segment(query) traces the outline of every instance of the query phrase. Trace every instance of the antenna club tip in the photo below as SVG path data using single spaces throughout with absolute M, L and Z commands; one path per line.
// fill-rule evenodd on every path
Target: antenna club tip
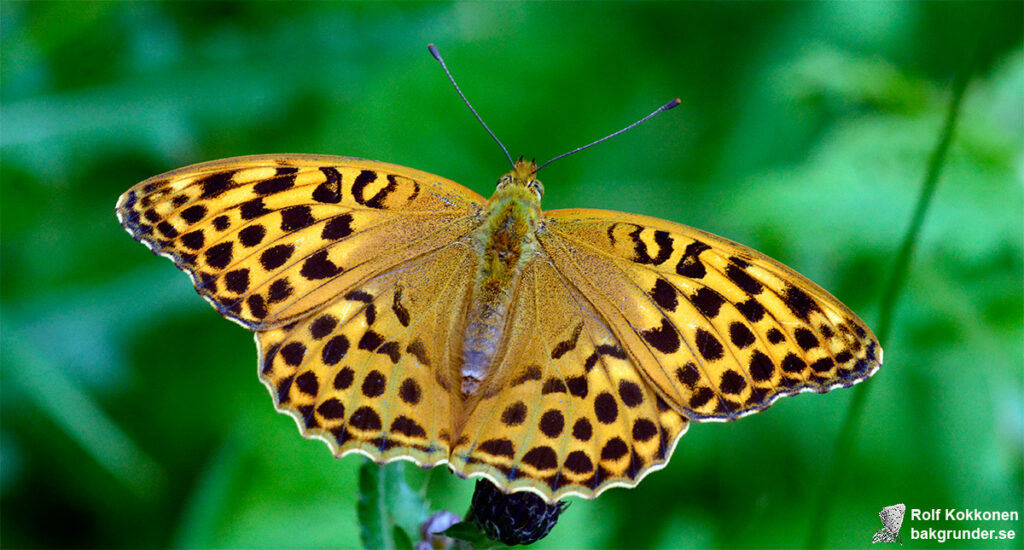
M 663 109 L 667 110 L 671 109 L 681 104 L 681 99 L 677 97 L 672 100 L 665 105 Z
M 428 50 L 435 59 L 439 61 L 441 60 L 439 52 L 437 48 L 433 43 L 429 43 L 428 46 Z

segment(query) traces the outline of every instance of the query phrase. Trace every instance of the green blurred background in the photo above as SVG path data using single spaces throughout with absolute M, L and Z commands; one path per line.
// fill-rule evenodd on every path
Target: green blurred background
M 957 130 L 897 305 L 881 372 L 853 390 L 784 399 L 769 411 L 732 424 L 695 425 L 681 441 L 669 466 L 631 490 L 613 489 L 594 501 L 576 500 L 541 548 L 793 547 L 804 545 L 824 496 L 826 546 L 867 547 L 884 505 L 907 503 L 903 540 L 908 549 L 939 545 L 910 539 L 909 528 L 1021 528 L 1020 522 L 914 522 L 908 509 L 946 507 L 1022 511 L 1024 420 L 1022 349 L 1024 202 L 1024 57 L 1021 2 L 452 4 L 4 2 L 1 10 L 2 382 L 0 386 L 0 547 L 358 547 L 356 515 L 358 456 L 335 460 L 321 443 L 302 440 L 292 420 L 276 413 L 256 376 L 252 335 L 221 318 L 194 294 L 187 277 L 128 237 L 112 212 L 119 193 L 149 176 L 192 163 L 242 154 L 288 152 L 341 154 L 388 161 L 443 175 L 488 196 L 507 162 L 464 108 L 425 46 L 436 42 L 462 87 L 512 153 L 544 160 L 621 127 L 678 95 L 683 105 L 626 135 L 544 169 L 545 207 L 609 207 L 679 221 L 750 245 L 794 267 L 835 294 L 872 325 L 941 130 L 955 75 L 972 68 Z M 434 506 L 465 512 L 473 485 L 439 469 L 428 478 Z M 837 458 L 834 445 L 854 394 L 868 392 L 851 451 Z M 1018 541 L 947 543 L 943 547 L 1021 547 Z

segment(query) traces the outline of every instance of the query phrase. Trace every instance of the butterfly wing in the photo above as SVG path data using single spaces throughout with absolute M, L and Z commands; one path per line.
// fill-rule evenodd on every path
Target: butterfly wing
M 885 543 L 893 543 L 896 541 L 895 537 L 887 528 L 883 528 L 878 531 L 874 534 L 872 539 L 872 543 L 884 542 Z
M 902 503 L 885 507 L 880 513 L 881 520 L 885 526 L 890 532 L 898 534 L 901 528 L 905 513 L 905 504 Z
M 605 320 L 643 376 L 659 396 L 691 420 L 731 420 L 766 408 L 779 397 L 806 391 L 822 392 L 851 385 L 871 376 L 882 363 L 882 352 L 873 334 L 857 316 L 826 291 L 782 264 L 737 243 L 685 226 L 653 218 L 605 211 L 575 210 L 550 211 L 539 241 L 558 271 L 591 302 L 593 309 Z
M 273 396 L 278 410 L 293 415 L 305 437 L 324 439 L 338 457 L 356 451 L 381 463 L 404 457 L 426 467 L 448 461 L 453 431 L 453 420 L 461 402 L 456 392 L 460 380 L 450 366 L 457 364 L 464 324 L 463 312 L 468 301 L 479 253 L 466 240 L 457 240 L 441 249 L 405 262 L 360 284 L 310 317 L 291 324 L 256 333 L 261 358 L 260 377 Z
M 663 466 L 689 422 L 659 397 L 635 366 L 610 326 L 584 293 L 556 269 L 550 259 L 540 254 L 524 268 L 515 290 L 505 339 L 481 394 L 465 405 L 469 416 L 460 422 L 461 435 L 452 452 L 451 467 L 462 475 L 487 477 L 506 490 L 529 490 L 552 502 L 570 494 L 591 499 L 612 486 L 634 486 L 647 473 Z
M 197 291 L 223 315 L 257 332 L 261 378 L 273 395 L 277 409 L 292 414 L 305 436 L 323 438 L 339 456 L 355 450 L 382 462 L 402 456 L 427 466 L 448 458 L 453 403 L 444 366 L 456 363 L 450 355 L 458 344 L 445 339 L 461 333 L 461 305 L 470 289 L 479 253 L 466 243 L 484 199 L 452 181 L 399 166 L 353 158 L 305 155 L 241 157 L 199 164 L 150 178 L 121 196 L 116 211 L 124 227 L 137 239 L 190 274 Z
M 233 158 L 194 165 L 147 179 L 125 192 L 116 205 L 118 218 L 131 235 L 190 274 L 197 291 L 223 315 L 253 330 L 271 329 L 304 317 L 365 279 L 449 243 L 472 228 L 483 200 L 479 195 L 449 180 L 400 166 L 354 158 L 310 155 L 268 155 Z

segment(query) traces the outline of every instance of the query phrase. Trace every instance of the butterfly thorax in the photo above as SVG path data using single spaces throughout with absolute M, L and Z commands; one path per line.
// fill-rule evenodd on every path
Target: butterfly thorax
M 520 160 L 514 170 L 500 179 L 495 193 L 485 207 L 483 221 L 472 237 L 480 253 L 481 261 L 478 267 L 467 317 L 460 372 L 462 380 L 461 390 L 465 396 L 474 394 L 493 372 L 492 367 L 504 333 L 513 292 L 524 265 L 538 249 L 535 233 L 541 220 L 540 200 L 543 186 L 532 175 L 537 165 Z

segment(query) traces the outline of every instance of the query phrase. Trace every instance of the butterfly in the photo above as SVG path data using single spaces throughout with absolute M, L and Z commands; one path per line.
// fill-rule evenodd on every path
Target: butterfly
M 729 421 L 765 409 L 781 396 L 850 386 L 871 376 L 882 363 L 882 349 L 866 324 L 833 296 L 793 270 L 745 246 L 685 225 L 639 215 L 592 209 L 541 210 L 543 188 L 534 162 L 520 159 L 499 180 L 490 200 L 452 181 L 403 166 L 349 157 L 306 155 L 261 155 L 226 159 L 189 166 L 147 179 L 122 194 L 115 209 L 122 226 L 135 238 L 189 274 L 197 292 L 223 316 L 256 333 L 260 375 L 278 410 L 294 417 L 304 437 L 324 440 L 337 457 L 358 452 L 382 464 L 402 458 L 424 467 L 445 464 L 462 477 L 485 477 L 507 492 L 527 490 L 553 502 L 570 494 L 592 499 L 610 487 L 636 485 L 646 474 L 664 467 L 691 421 Z
M 883 524 L 885 526 L 874 534 L 872 542 L 874 543 L 881 542 L 890 543 L 899 542 L 902 546 L 902 542 L 899 534 L 905 514 L 905 503 L 888 506 L 883 508 L 879 515 Z

